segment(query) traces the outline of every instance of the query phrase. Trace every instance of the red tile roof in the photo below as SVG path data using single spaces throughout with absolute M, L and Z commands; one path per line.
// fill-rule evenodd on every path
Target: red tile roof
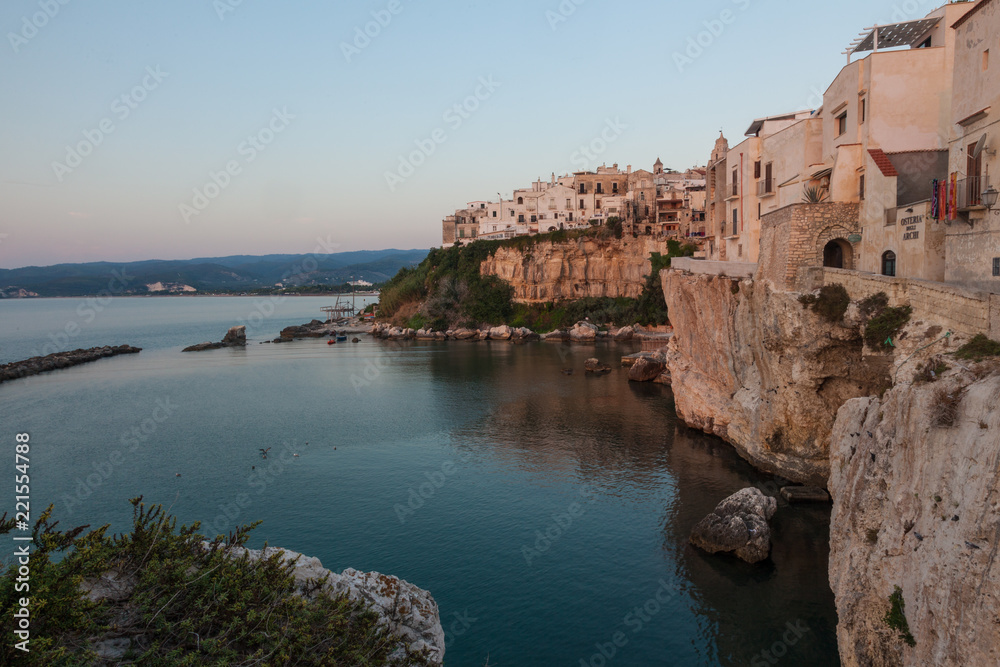
M 869 153 L 885 177 L 894 177 L 899 175 L 886 153 L 881 149 L 869 149 Z

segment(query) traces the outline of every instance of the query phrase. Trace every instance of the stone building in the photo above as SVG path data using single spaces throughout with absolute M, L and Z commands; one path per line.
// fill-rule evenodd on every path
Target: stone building
M 945 281 L 1000 293 L 1000 207 L 991 195 L 997 190 L 996 174 L 1000 173 L 1000 123 L 1000 3 L 983 0 L 952 25 L 956 37 L 953 83 L 954 97 L 951 122 L 952 132 L 949 155 L 949 174 L 956 174 L 956 219 L 946 221 L 945 234 L 946 244 Z

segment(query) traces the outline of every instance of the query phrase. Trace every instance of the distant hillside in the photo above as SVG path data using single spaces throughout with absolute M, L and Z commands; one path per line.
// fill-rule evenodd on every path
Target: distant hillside
M 428 250 L 388 250 L 347 252 L 324 255 L 287 255 L 237 256 L 183 260 L 150 260 L 118 264 L 105 262 L 10 269 L 0 269 L 0 298 L 13 298 L 27 296 L 82 296 L 95 295 L 109 289 L 114 294 L 149 294 L 151 284 L 154 292 L 162 292 L 246 290 L 273 287 L 280 283 L 284 286 L 318 286 L 339 285 L 352 279 L 380 283 L 389 280 L 402 268 L 418 265 L 428 254 Z M 115 276 L 124 276 L 125 289 Z

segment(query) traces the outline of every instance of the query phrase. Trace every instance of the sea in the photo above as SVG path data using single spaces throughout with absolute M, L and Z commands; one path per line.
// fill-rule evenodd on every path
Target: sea
M 0 300 L 0 364 L 68 349 L 127 344 L 144 348 L 138 353 L 0 384 L 0 440 L 11 470 L 6 491 L 0 485 L 0 508 L 14 511 L 14 436 L 30 433 L 31 510 L 34 517 L 51 504 L 62 527 L 109 524 L 115 533 L 130 529 L 133 497 L 164 506 L 184 525 L 200 521 L 203 535 L 226 534 L 239 525 L 260 521 L 249 546 L 279 546 L 317 558 L 333 572 L 351 568 L 395 575 L 433 593 L 447 637 L 446 666 L 838 665 L 834 598 L 827 581 L 830 507 L 780 505 L 772 524 L 772 558 L 754 566 L 730 556 L 705 554 L 688 543 L 690 531 L 721 499 L 750 485 L 774 496 L 781 481 L 752 469 L 727 443 L 679 424 L 670 386 L 630 383 L 619 359 L 639 349 L 632 344 L 571 345 L 541 342 L 384 342 L 359 334 L 360 341 L 327 345 L 324 339 L 268 344 L 285 327 L 320 318 L 331 297 L 191 297 Z M 221 339 L 230 326 L 247 325 L 248 347 L 183 354 L 184 346 Z M 615 369 L 602 377 L 583 373 L 583 363 L 593 356 Z M 10 562 L 14 542 L 0 535 L 5 562 Z

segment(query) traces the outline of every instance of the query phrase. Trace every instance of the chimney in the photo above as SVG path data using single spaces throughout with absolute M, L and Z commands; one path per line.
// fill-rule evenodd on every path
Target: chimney
M 631 165 L 627 165 L 626 170 L 627 170 L 626 172 L 629 176 L 632 172 L 632 167 Z

